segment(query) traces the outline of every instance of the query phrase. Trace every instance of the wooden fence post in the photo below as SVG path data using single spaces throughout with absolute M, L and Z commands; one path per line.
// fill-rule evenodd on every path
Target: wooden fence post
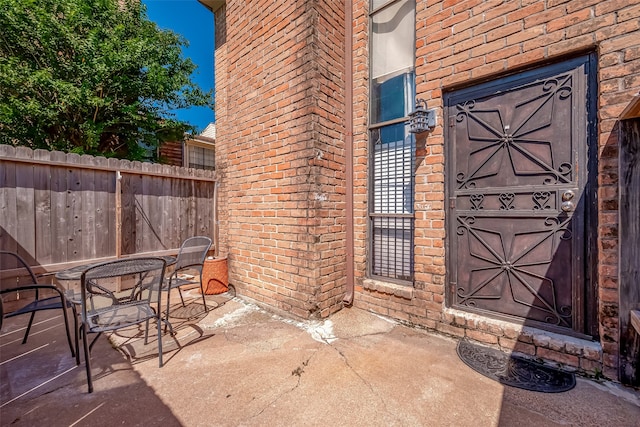
M 115 185 L 115 224 L 116 230 L 115 243 L 116 245 L 115 250 L 115 254 L 118 259 L 121 255 L 122 239 L 122 205 L 121 182 L 122 176 L 120 170 L 116 170 L 115 173 L 116 182 Z

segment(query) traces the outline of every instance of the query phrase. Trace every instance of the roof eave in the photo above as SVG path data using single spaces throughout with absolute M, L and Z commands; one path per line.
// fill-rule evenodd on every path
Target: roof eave
M 226 0 L 198 0 L 199 2 L 209 9 L 214 13 L 223 6 L 226 2 Z

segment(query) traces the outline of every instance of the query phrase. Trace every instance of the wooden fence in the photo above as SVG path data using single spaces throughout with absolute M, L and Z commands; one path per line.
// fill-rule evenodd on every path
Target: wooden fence
M 620 381 L 624 384 L 640 387 L 640 94 L 629 104 L 631 108 L 626 109 L 619 124 L 619 227 L 618 231 L 619 241 L 619 322 L 620 356 L 619 365 Z
M 151 253 L 157 255 L 176 254 L 183 240 L 194 235 L 206 235 L 217 241 L 216 192 L 215 172 L 155 164 L 64 153 L 0 145 L 0 249 L 16 251 L 40 271 L 54 271 L 90 261 L 116 258 L 129 255 Z

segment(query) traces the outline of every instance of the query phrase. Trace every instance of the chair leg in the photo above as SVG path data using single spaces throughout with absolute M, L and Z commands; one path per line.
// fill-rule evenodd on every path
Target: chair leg
M 173 328 L 171 323 L 167 320 L 169 319 L 162 319 L 161 317 L 161 322 L 164 322 L 165 324 L 165 334 L 166 332 L 168 327 L 170 335 L 173 336 L 177 335 Z
M 61 296 L 62 302 L 62 308 L 65 326 L 66 333 L 68 342 L 71 352 L 72 357 L 75 357 L 76 355 L 74 351 L 69 328 L 69 323 L 67 309 L 65 300 Z M 76 348 L 75 352 L 76 350 L 77 352 L 77 346 Z
M 145 323 L 145 330 L 144 345 L 147 345 L 148 343 L 148 339 L 149 323 L 149 319 L 147 319 Z
M 86 371 L 88 388 L 88 393 L 93 393 L 93 388 L 91 372 L 90 353 L 85 325 L 83 323 L 80 327 L 81 331 L 79 332 L 82 334 L 84 351 Z
M 201 294 L 203 302 L 205 312 L 209 311 L 206 303 L 204 287 L 202 277 L 202 273 L 200 276 L 200 280 Z
M 91 352 L 93 347 L 97 341 L 98 339 L 102 334 L 102 332 L 98 332 L 95 337 L 91 342 L 89 346 L 89 353 Z
M 27 341 L 30 330 L 32 326 L 35 315 L 35 311 L 32 311 L 30 317 L 25 333 L 22 343 L 23 344 L 25 344 Z
M 76 366 L 80 366 L 80 360 L 79 339 L 78 314 L 75 305 L 72 304 L 72 308 L 74 319 L 74 331 L 75 347 L 76 351 L 75 355 L 76 359 Z
M 167 318 L 167 323 L 169 318 L 170 302 L 170 297 L 171 289 L 170 284 L 167 293 L 167 305 L 165 315 L 166 320 Z M 165 324 L 165 334 L 167 330 L 167 327 Z
M 162 368 L 163 366 L 163 359 L 162 340 L 162 336 L 161 329 L 162 331 L 161 323 L 161 319 L 159 315 L 156 321 L 157 323 L 158 342 L 159 362 L 159 367 Z
M 180 296 L 183 307 L 187 307 L 186 306 L 184 302 L 183 296 L 181 292 L 181 288 L 179 287 L 177 287 L 179 293 L 179 297 Z

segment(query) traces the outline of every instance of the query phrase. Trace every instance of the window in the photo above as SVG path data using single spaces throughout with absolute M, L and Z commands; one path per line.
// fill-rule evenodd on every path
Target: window
M 415 0 L 371 0 L 371 49 L 370 66 L 371 70 L 370 105 L 370 194 L 369 213 L 371 242 L 369 263 L 370 275 L 406 282 L 413 281 L 414 216 L 413 212 L 414 194 L 415 142 L 405 123 L 412 108 L 415 95 L 414 59 L 415 55 Z
M 193 168 L 200 169 L 204 169 L 215 170 L 215 163 L 214 150 L 202 147 L 194 147 L 190 146 L 188 150 L 189 157 L 188 160 L 188 167 Z
M 194 141 L 187 141 L 185 145 L 186 156 L 185 157 L 185 166 L 191 168 L 202 169 L 215 170 L 215 145 L 208 143 L 197 143 Z

